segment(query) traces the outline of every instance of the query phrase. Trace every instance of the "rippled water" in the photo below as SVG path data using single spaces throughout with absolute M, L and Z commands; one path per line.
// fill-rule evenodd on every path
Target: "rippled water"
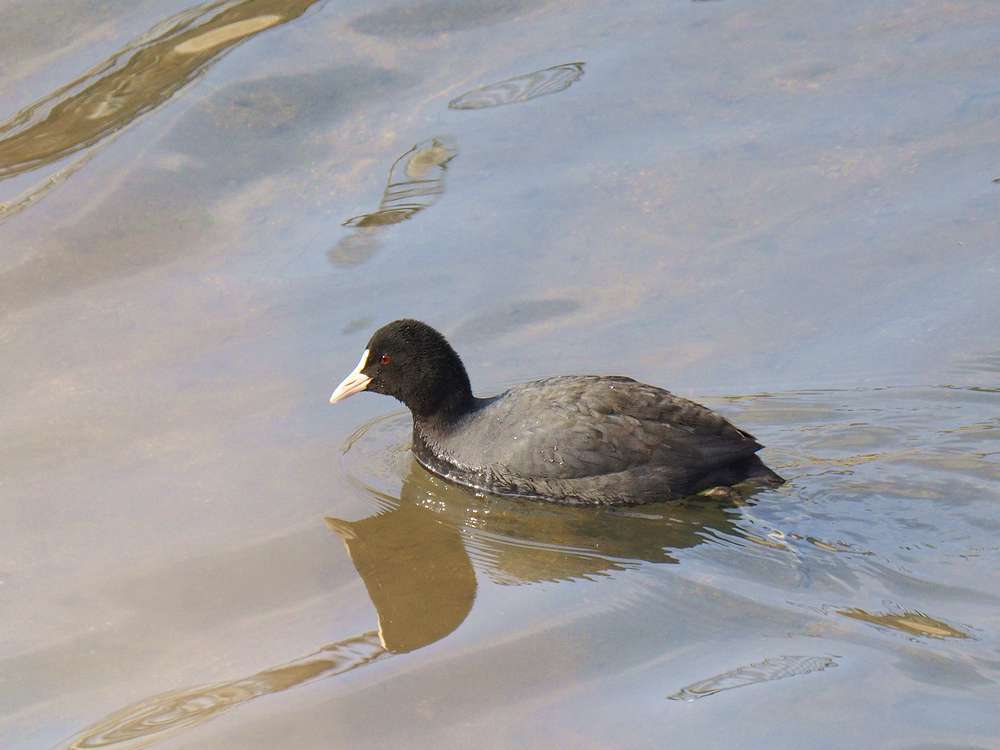
M 996 305 L 1000 8 L 991 2 L 783 3 L 344 2 L 15 0 L 0 23 L 0 352 L 0 676 L 0 746 L 5 748 L 620 747 L 997 748 L 1000 735 L 1000 305 Z M 787 484 L 737 501 L 706 498 L 626 509 L 567 508 L 471 494 L 427 474 L 409 457 L 409 417 L 384 397 L 359 396 L 333 409 L 325 401 L 377 325 L 405 314 L 439 325 L 461 351 L 481 396 L 523 380 L 564 372 L 626 373 L 705 402 L 755 434 Z

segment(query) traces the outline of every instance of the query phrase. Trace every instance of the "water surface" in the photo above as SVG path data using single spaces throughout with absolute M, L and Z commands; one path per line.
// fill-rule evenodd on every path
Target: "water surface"
M 9 3 L 0 36 L 0 474 L 0 746 L 18 748 L 635 747 L 691 746 L 995 748 L 1000 731 L 1000 513 L 1000 309 L 997 304 L 1000 8 L 991 2 L 783 3 L 346 2 L 45 0 Z M 377 325 L 407 315 L 438 325 L 460 350 L 481 396 L 526 379 L 571 372 L 625 373 L 708 403 L 756 435 L 788 485 L 744 499 L 588 511 L 471 495 L 425 474 L 408 456 L 408 418 L 388 399 L 361 395 L 333 409 L 325 401 Z

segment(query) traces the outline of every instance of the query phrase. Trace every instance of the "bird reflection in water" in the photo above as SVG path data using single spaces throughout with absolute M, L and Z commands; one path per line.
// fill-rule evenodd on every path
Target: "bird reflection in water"
M 392 164 L 378 209 L 373 212 L 352 217 L 344 221 L 342 225 L 355 230 L 339 241 L 328 253 L 328 259 L 332 264 L 340 266 L 358 265 L 370 259 L 378 247 L 377 235 L 383 227 L 405 221 L 437 202 L 444 189 L 444 179 L 447 165 L 457 154 L 456 146 L 444 137 L 436 137 L 415 145 L 403 154 Z
M 432 548 L 422 543 L 416 565 L 440 565 L 440 556 L 447 552 L 456 570 L 459 559 L 472 557 L 481 571 L 497 584 L 518 584 L 593 579 L 645 563 L 677 563 L 670 551 L 693 547 L 703 542 L 706 526 L 722 533 L 735 533 L 732 496 L 720 501 L 709 497 L 636 509 L 607 507 L 599 509 L 557 505 L 493 496 L 479 496 L 428 473 L 413 461 L 398 500 L 388 495 L 378 495 L 387 511 L 359 523 L 377 522 L 382 535 L 388 527 L 399 537 L 420 537 L 431 524 L 444 525 L 455 538 L 449 547 Z M 420 527 L 409 525 L 419 519 Z M 424 618 L 426 611 L 414 612 Z
M 380 509 L 375 515 L 354 522 L 328 517 L 325 524 L 342 540 L 376 610 L 379 628 L 320 647 L 304 657 L 234 680 L 162 693 L 118 710 L 79 733 L 62 747 L 71 750 L 100 747 L 141 748 L 175 735 L 248 701 L 346 672 L 438 642 L 460 627 L 474 606 L 479 571 L 498 584 L 527 584 L 545 581 L 570 581 L 608 576 L 643 563 L 676 563 L 672 551 L 693 547 L 705 541 L 706 529 L 734 534 L 733 501 L 710 499 L 643 507 L 641 513 L 619 508 L 595 509 L 548 505 L 507 498 L 475 496 L 428 473 L 412 459 L 398 497 L 368 488 Z

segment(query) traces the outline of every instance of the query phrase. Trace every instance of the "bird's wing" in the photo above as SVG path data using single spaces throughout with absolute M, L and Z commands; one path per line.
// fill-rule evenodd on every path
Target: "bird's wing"
M 518 387 L 518 416 L 503 424 L 496 437 L 508 446 L 501 462 L 510 473 L 523 477 L 566 479 L 603 475 L 643 466 L 683 467 L 684 473 L 693 475 L 753 454 L 762 447 L 754 438 L 709 409 L 660 389 L 628 378 L 583 376 L 551 379 Z

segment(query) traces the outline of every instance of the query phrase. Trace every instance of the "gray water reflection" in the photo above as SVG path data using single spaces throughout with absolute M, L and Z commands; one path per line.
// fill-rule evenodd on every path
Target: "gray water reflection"
M 537 0 L 417 0 L 416 2 L 402 3 L 371 11 L 352 21 L 351 26 L 362 33 L 393 38 L 423 37 L 457 32 L 507 21 L 528 10 L 546 4 Z
M 453 336 L 457 340 L 475 340 L 485 338 L 494 338 L 515 333 L 529 327 L 541 324 L 578 311 L 582 305 L 580 301 L 572 299 L 521 299 L 508 302 L 499 302 L 459 323 Z
M 566 89 L 582 77 L 585 62 L 574 62 L 560 65 L 486 85 L 463 94 L 448 103 L 449 108 L 459 110 L 482 109 L 523 102 L 539 97 L 554 94 Z
M 791 655 L 769 658 L 757 663 L 741 666 L 730 671 L 690 684 L 667 697 L 671 700 L 692 701 L 727 690 L 804 675 L 838 666 L 835 658 L 824 656 L 798 656 Z

